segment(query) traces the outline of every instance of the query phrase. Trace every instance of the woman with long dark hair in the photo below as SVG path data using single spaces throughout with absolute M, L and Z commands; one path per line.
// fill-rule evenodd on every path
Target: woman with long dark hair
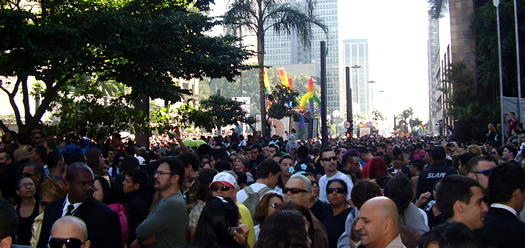
M 108 177 L 95 177 L 94 186 L 93 184 L 94 190 L 93 197 L 99 201 L 105 204 L 113 210 L 119 215 L 120 224 L 121 224 L 122 239 L 123 245 L 126 241 L 128 236 L 128 223 L 127 218 L 124 213 L 125 213 L 124 205 L 122 203 L 123 195 L 123 191 L 121 186 L 115 180 Z
M 243 248 L 247 246 L 248 228 L 244 225 L 240 225 L 240 214 L 235 202 L 230 198 L 215 197 L 208 201 L 201 214 L 197 227 L 195 238 L 190 247 L 195 248 L 206 248 L 210 247 L 223 248 Z
M 35 218 L 39 215 L 39 201 L 35 199 L 36 187 L 34 181 L 29 177 L 22 177 L 18 182 L 16 192 L 17 196 L 20 198 L 20 202 L 15 207 L 16 212 L 19 218 L 19 224 L 17 232 L 18 238 L 17 244 L 24 245 L 29 245 L 31 237 L 31 228 Z
M 331 207 L 328 212 L 325 216 L 323 220 L 323 225 L 324 225 L 328 235 L 329 247 L 337 247 L 338 240 L 341 235 L 345 230 L 345 225 L 346 219 L 348 215 L 352 209 L 346 201 L 347 196 L 349 193 L 347 184 L 343 180 L 339 179 L 333 179 L 328 182 L 326 187 L 327 197 Z
M 257 242 L 254 248 L 264 248 L 268 247 L 275 248 L 309 248 L 311 244 L 311 240 L 308 236 L 308 227 L 306 219 L 298 210 L 279 210 L 269 217 L 265 223 L 261 226 L 261 233 Z
M 209 186 L 209 184 L 213 181 L 213 177 L 217 174 L 217 170 L 210 168 L 203 168 L 199 173 L 199 174 L 194 181 L 191 189 L 190 198 L 191 203 L 190 204 L 192 207 L 189 214 L 189 220 L 188 231 L 190 243 L 192 241 L 195 235 L 196 230 L 199 219 L 202 212 L 206 204 L 212 197 L 212 192 Z

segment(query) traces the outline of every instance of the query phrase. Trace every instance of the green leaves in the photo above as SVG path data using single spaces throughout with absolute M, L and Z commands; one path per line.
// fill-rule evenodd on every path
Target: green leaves
M 209 113 L 212 118 L 212 121 L 215 126 L 219 128 L 228 125 L 237 125 L 245 120 L 246 112 L 243 111 L 241 107 L 241 103 L 234 100 L 223 97 L 219 95 L 213 95 L 208 99 L 201 102 L 201 107 L 203 111 Z
M 277 85 L 273 87 L 272 93 L 269 97 L 269 101 L 273 104 L 268 108 L 268 116 L 271 118 L 280 119 L 286 116 L 293 116 L 295 113 L 295 111 L 298 107 L 298 99 L 299 93 L 287 87 L 285 87 L 281 84 L 282 85 Z
M 19 81 L 23 87 L 30 88 L 27 79 L 30 75 L 43 82 L 41 89 L 42 104 L 37 110 L 30 110 L 30 104 L 24 104 L 23 113 L 35 113 L 34 116 L 15 114 L 26 122 L 19 122 L 19 129 L 26 133 L 35 128 L 42 116 L 57 99 L 62 99 L 64 104 L 78 105 L 73 113 L 57 113 L 57 118 L 73 126 L 68 120 L 78 118 L 79 113 L 94 116 L 105 114 L 103 109 L 84 110 L 82 106 L 97 98 L 96 83 L 109 81 L 119 83 L 131 88 L 125 95 L 126 102 L 115 104 L 124 108 L 130 99 L 138 99 L 141 94 L 154 98 L 160 98 L 177 102 L 192 91 L 180 87 L 176 81 L 207 77 L 217 78 L 224 77 L 231 80 L 245 68 L 242 63 L 250 54 L 246 49 L 235 45 L 238 40 L 232 36 L 212 37 L 204 34 L 218 23 L 200 12 L 209 10 L 210 0 L 187 1 L 183 0 L 81 1 L 74 0 L 65 2 L 55 1 L 40 1 L 42 13 L 32 13 L 14 5 L 0 9 L 0 76 L 13 78 L 13 82 Z M 79 87 L 96 87 L 91 90 L 83 89 L 83 95 L 68 95 L 69 89 Z M 20 111 L 14 103 L 11 107 L 15 112 Z M 116 115 L 118 111 L 110 112 L 109 116 Z M 87 85 L 85 78 L 94 82 Z M 64 101 L 69 96 L 72 102 Z M 21 92 L 11 92 L 16 95 Z M 21 93 L 28 94 L 29 90 Z

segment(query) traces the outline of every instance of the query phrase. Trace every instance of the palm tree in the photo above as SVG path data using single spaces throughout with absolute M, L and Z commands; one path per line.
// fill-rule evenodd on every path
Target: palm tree
M 259 71 L 259 82 L 262 132 L 264 136 L 268 135 L 267 129 L 266 116 L 265 91 L 263 75 L 264 75 L 264 51 L 265 32 L 271 28 L 278 33 L 285 32 L 289 34 L 296 32 L 304 44 L 308 47 L 310 44 L 310 40 L 312 33 L 312 24 L 320 27 L 327 35 L 328 29 L 323 23 L 322 20 L 318 19 L 313 13 L 314 9 L 314 0 L 304 0 L 305 6 L 304 11 L 286 0 L 233 0 L 224 16 L 224 22 L 227 28 L 231 30 L 246 30 L 250 33 L 255 34 L 257 38 L 257 56 Z
M 442 13 L 447 9 L 448 0 L 427 0 L 430 5 L 430 10 L 432 14 L 432 17 L 438 19 L 438 18 L 442 17 Z

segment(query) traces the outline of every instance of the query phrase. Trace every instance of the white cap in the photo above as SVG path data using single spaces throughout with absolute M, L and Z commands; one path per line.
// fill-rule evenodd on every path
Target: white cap
M 229 187 L 233 187 L 236 189 L 240 189 L 236 180 L 230 173 L 223 171 L 214 176 L 213 180 L 210 184 L 209 187 L 211 187 L 214 183 L 219 182 Z
M 140 165 L 145 166 L 146 164 L 146 160 L 141 156 L 137 156 L 136 159 L 138 160 L 139 164 Z

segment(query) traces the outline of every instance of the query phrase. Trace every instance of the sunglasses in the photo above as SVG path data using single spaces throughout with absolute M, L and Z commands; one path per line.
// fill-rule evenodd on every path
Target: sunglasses
M 65 243 L 66 247 L 67 248 L 79 248 L 85 243 L 80 240 L 81 239 L 73 238 L 64 239 L 60 238 L 51 238 L 49 242 L 49 247 L 52 248 L 62 248 Z
M 337 156 L 331 156 L 333 157 L 329 157 L 321 159 L 323 161 L 324 161 L 328 162 L 332 160 L 337 161 Z
M 472 173 L 477 174 L 482 174 L 486 176 L 489 176 L 492 170 L 493 169 L 484 169 L 486 170 L 481 170 L 472 172 Z
M 271 204 L 272 209 L 273 208 L 277 208 L 279 205 L 279 203 L 275 202 Z
M 316 185 L 317 185 L 319 184 L 315 181 L 310 181 L 312 186 L 315 184 Z
M 344 194 L 348 192 L 343 188 L 327 188 L 327 194 L 331 194 L 335 192 L 335 193 L 340 194 Z
M 309 191 L 303 189 L 297 188 L 286 188 L 286 186 L 283 190 L 283 193 L 286 194 L 289 192 L 292 194 L 305 193 Z
M 217 192 L 219 189 L 224 192 L 224 191 L 228 191 L 232 188 L 231 187 L 225 186 L 220 187 L 215 185 L 211 187 L 211 189 L 213 192 Z

